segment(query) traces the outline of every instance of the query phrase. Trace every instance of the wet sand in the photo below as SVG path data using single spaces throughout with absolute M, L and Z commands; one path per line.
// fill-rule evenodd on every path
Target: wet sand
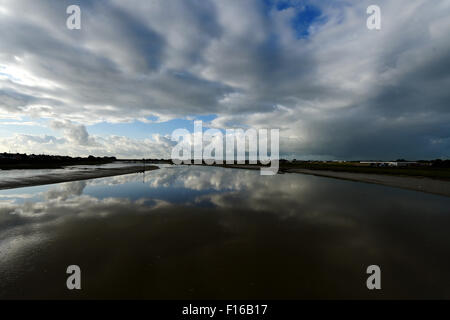
M 82 170 L 70 171 L 62 173 L 41 174 L 39 175 L 21 178 L 20 180 L 16 178 L 12 179 L 0 179 L 0 190 L 34 186 L 51 184 L 74 181 L 84 180 L 129 174 L 158 169 L 160 168 L 156 166 L 135 166 L 130 167 L 116 168 L 98 168 L 91 170 Z
M 292 173 L 299 173 L 325 177 L 342 179 L 346 180 L 369 183 L 401 188 L 450 197 L 450 181 L 433 179 L 429 178 L 413 177 L 387 175 L 371 174 L 344 172 L 326 171 L 302 169 L 288 169 L 283 172 Z

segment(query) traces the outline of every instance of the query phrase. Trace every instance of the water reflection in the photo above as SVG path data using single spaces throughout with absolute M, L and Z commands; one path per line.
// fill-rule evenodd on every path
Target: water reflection
M 294 174 L 263 177 L 256 171 L 200 167 L 168 167 L 147 173 L 144 185 L 142 175 L 137 174 L 46 186 L 0 191 L 0 298 L 9 298 L 267 298 L 450 298 L 449 254 L 450 198 L 379 186 Z M 75 263 L 82 268 L 82 291 L 72 292 L 65 288 L 65 267 Z M 379 264 L 382 271 L 382 292 L 370 292 L 365 288 L 366 266 Z

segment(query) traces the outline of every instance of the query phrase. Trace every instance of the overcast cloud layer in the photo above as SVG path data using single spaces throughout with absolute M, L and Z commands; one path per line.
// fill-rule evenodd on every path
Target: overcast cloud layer
M 45 119 L 49 129 L 60 132 L 61 136 L 12 134 L 0 138 L 1 151 L 7 151 L 14 145 L 21 145 L 21 151 L 69 154 L 117 155 L 123 157 L 155 157 L 170 156 L 171 141 L 160 134 L 141 142 L 125 136 L 91 136 L 87 127 L 98 122 L 112 123 L 156 120 L 215 115 L 209 126 L 223 129 L 233 127 L 280 128 L 282 155 L 300 158 L 385 159 L 401 157 L 410 158 L 449 158 L 450 152 L 450 0 L 339 1 L 211 0 L 46 1 L 0 0 L 0 118 L 12 120 Z M 380 5 L 382 14 L 382 27 L 379 32 L 366 29 L 366 7 L 371 4 Z M 66 7 L 77 3 L 82 9 L 82 30 L 66 29 Z

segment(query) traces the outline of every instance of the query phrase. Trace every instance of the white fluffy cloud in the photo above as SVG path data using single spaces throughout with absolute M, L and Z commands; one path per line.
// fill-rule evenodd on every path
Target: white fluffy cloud
M 170 158 L 171 154 L 171 150 L 174 144 L 169 137 L 163 136 L 157 134 L 148 139 L 138 140 L 120 136 L 110 136 L 106 137 L 94 136 L 87 136 L 87 143 L 78 140 L 77 132 L 72 132 L 69 130 L 63 138 L 59 138 L 47 135 L 43 136 L 17 134 L 11 137 L 3 138 L 0 137 L 0 152 L 18 151 L 30 154 L 58 154 L 74 156 L 86 156 L 90 155 L 103 156 L 115 156 L 119 158 L 147 158 L 151 157 L 158 158 Z M 73 137 L 69 134 L 75 134 Z

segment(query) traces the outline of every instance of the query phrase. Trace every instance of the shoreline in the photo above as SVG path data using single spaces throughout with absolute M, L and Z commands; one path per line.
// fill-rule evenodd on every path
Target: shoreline
M 0 181 L 0 190 L 12 189 L 44 185 L 54 184 L 75 181 L 88 180 L 92 179 L 123 175 L 159 169 L 159 167 L 155 166 L 133 166 L 134 167 L 112 168 L 99 168 L 94 170 L 84 171 L 67 172 L 63 173 L 45 174 L 22 178 L 19 180 L 15 179 L 12 181 Z
M 390 175 L 358 173 L 344 172 L 326 171 L 302 169 L 289 169 L 282 171 L 288 173 L 297 173 L 344 180 L 374 184 L 422 192 L 443 196 L 450 197 L 450 182 L 444 180 L 440 180 L 423 177 L 411 177 Z
M 374 184 L 433 194 L 443 196 L 450 197 L 450 182 L 446 180 L 441 180 L 424 177 L 389 175 L 366 173 L 342 172 L 326 170 L 316 170 L 297 168 L 280 168 L 279 174 L 290 173 L 295 173 L 311 175 L 322 177 Z M 137 166 L 118 168 L 100 168 L 93 170 L 85 171 L 79 171 L 63 173 L 45 174 L 18 179 L 0 181 L 0 190 L 12 189 L 35 186 L 61 183 L 74 181 L 87 180 L 106 177 L 117 176 L 159 169 L 159 166 Z M 241 165 L 211 165 L 215 167 L 238 169 L 255 170 L 259 170 L 261 166 Z

